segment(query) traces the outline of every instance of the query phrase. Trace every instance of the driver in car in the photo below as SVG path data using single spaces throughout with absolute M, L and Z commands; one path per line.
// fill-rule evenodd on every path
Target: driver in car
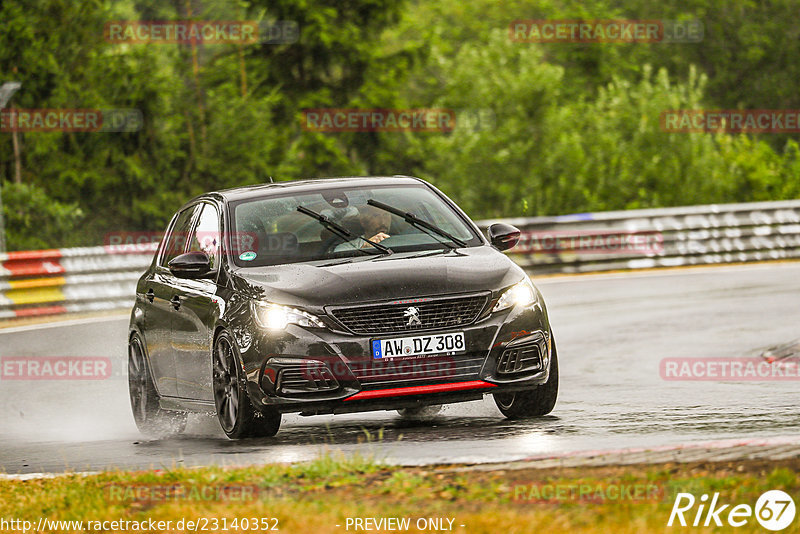
M 371 236 L 366 238 L 373 243 L 378 243 L 390 237 L 388 233 L 391 222 L 391 213 L 387 212 L 366 204 L 358 206 L 358 221 L 364 230 L 360 235 Z M 367 243 L 363 241 L 361 248 L 370 247 Z

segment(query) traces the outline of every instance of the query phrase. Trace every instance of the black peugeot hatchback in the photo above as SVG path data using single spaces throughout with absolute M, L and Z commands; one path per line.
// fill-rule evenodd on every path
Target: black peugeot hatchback
M 396 176 L 321 179 L 260 185 L 208 193 L 191 200 L 174 215 L 149 269 L 138 281 L 129 334 L 129 390 L 135 422 L 142 433 L 159 436 L 183 431 L 188 412 L 216 413 L 222 428 L 229 438 L 272 436 L 278 431 L 282 413 L 293 412 L 308 415 L 397 409 L 402 414 L 434 413 L 443 404 L 475 400 L 492 393 L 500 412 L 511 418 L 546 415 L 553 409 L 559 388 L 556 347 L 543 298 L 523 270 L 500 252 L 516 245 L 520 231 L 502 222 L 489 226 L 486 240 L 473 222 L 442 192 L 419 178 Z

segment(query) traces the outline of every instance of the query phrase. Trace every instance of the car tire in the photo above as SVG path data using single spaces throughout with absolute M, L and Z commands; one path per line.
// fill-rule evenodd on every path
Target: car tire
M 422 419 L 437 416 L 442 410 L 444 405 L 430 405 L 424 406 L 398 409 L 397 411 L 400 416 L 411 419 Z
M 188 414 L 183 412 L 165 410 L 160 407 L 160 399 L 153 382 L 149 364 L 144 351 L 143 344 L 138 334 L 134 334 L 129 341 L 128 360 L 128 375 L 129 393 L 132 411 L 136 425 L 140 432 L 148 437 L 163 438 L 183 433 L 186 425 Z
M 543 416 L 549 414 L 555 406 L 558 394 L 559 378 L 558 360 L 555 339 L 552 339 L 552 354 L 550 364 L 550 372 L 547 382 L 530 390 L 508 393 L 498 393 L 493 395 L 497 407 L 505 417 L 512 419 Z
M 281 414 L 273 408 L 261 413 L 253 407 L 246 389 L 246 379 L 236 345 L 231 335 L 224 331 L 217 336 L 214 344 L 213 357 L 213 375 L 212 380 L 216 412 L 221 428 L 230 439 L 239 439 L 255 437 L 270 437 L 275 435 L 280 428 Z

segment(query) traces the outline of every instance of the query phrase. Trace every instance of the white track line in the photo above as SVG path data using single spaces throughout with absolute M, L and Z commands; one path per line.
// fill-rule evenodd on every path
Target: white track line
M 106 322 L 119 321 L 130 317 L 130 311 L 109 316 L 104 316 L 91 318 L 57 321 L 44 323 L 4 328 L 0 326 L 0 335 L 4 334 L 31 331 L 49 328 L 66 327 L 80 325 Z
M 740 447 L 762 447 L 780 445 L 800 445 L 800 436 L 776 436 L 774 437 L 752 438 L 731 438 L 709 441 L 691 441 L 686 443 L 613 449 L 585 450 L 571 451 L 554 454 L 544 454 L 528 457 L 523 461 L 531 461 L 580 457 L 590 457 L 639 453 L 672 452 L 670 451 L 703 449 L 722 450 L 735 450 Z
M 555 283 L 588 281 L 601 279 L 640 278 L 659 276 L 680 276 L 690 274 L 708 274 L 716 271 L 735 272 L 742 272 L 775 269 L 780 268 L 800 268 L 800 262 L 762 263 L 750 265 L 743 265 L 727 266 L 723 265 L 703 266 L 687 266 L 676 268 L 655 268 L 640 272 L 633 271 L 604 273 L 573 273 L 536 276 L 535 272 L 526 271 L 537 285 L 543 285 Z
M 89 476 L 102 474 L 99 472 L 69 472 L 67 473 L 38 473 L 16 474 L 0 474 L 0 480 L 12 480 L 21 481 L 43 479 L 49 479 L 73 476 Z

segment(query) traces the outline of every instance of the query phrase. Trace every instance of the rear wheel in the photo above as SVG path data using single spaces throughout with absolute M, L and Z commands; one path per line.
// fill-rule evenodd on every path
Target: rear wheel
M 519 418 L 543 416 L 550 413 L 555 406 L 558 394 L 559 378 L 558 361 L 555 340 L 552 339 L 552 352 L 550 366 L 550 372 L 547 382 L 530 390 L 511 393 L 499 393 L 493 395 L 498 409 L 508 418 Z
M 153 382 L 141 340 L 138 335 L 134 333 L 129 343 L 128 374 L 129 392 L 132 410 L 135 422 L 140 432 L 148 436 L 161 438 L 182 433 L 185 429 L 188 413 L 164 410 L 160 406 L 159 397 Z
M 271 409 L 266 412 L 259 412 L 253 407 L 246 390 L 246 380 L 236 348 L 230 335 L 226 332 L 221 332 L 214 345 L 213 358 L 213 387 L 215 404 L 218 418 L 221 428 L 229 438 L 234 439 L 253 437 L 273 437 L 280 429 L 281 415 L 277 410 Z

